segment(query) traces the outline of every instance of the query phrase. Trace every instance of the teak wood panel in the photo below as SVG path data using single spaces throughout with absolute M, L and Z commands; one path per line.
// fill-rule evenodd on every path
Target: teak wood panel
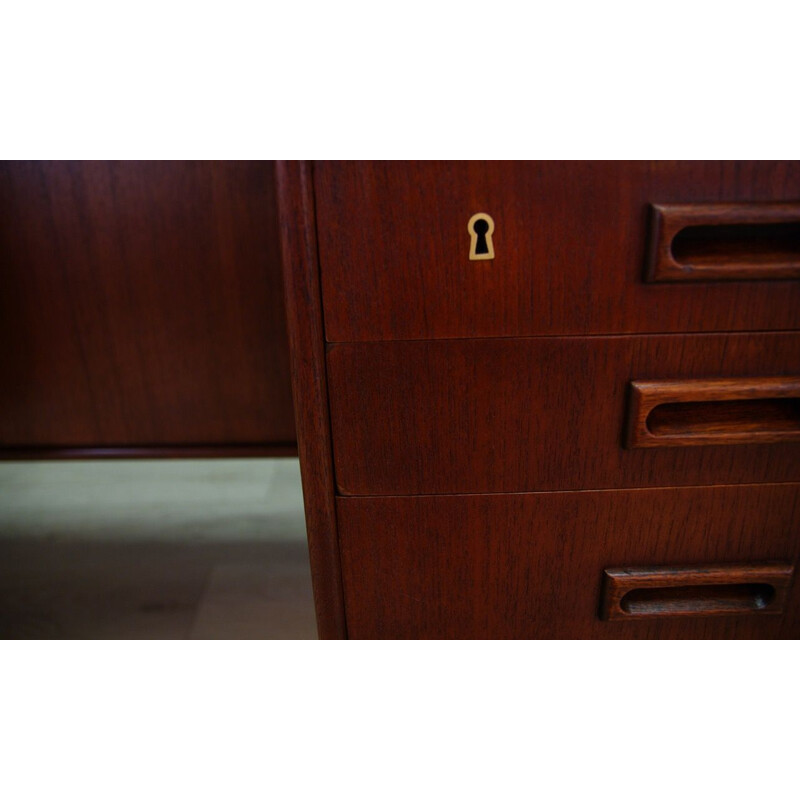
M 783 614 L 600 620 L 604 569 L 620 565 L 635 566 L 780 562 L 795 564 L 800 553 L 800 486 L 775 485 L 576 492 L 508 495 L 435 496 L 406 498 L 338 498 L 337 503 L 349 637 L 360 638 L 792 638 L 800 636 L 800 580 L 794 582 Z
M 332 342 L 573 334 L 642 333 L 793 329 L 800 319 L 800 280 L 653 284 L 644 281 L 650 204 L 765 203 L 800 201 L 800 162 L 430 162 L 354 163 L 320 162 L 314 168 L 326 337 Z M 486 212 L 494 219 L 494 260 L 469 261 L 470 239 L 466 224 L 476 212 Z
M 219 446 L 293 444 L 295 438 L 275 202 L 274 167 L 270 162 L 7 162 L 0 165 L 0 371 L 0 447 L 79 448 L 92 455 L 120 452 L 120 448 L 165 447 L 178 454 L 182 446 Z
M 276 165 L 276 181 L 288 331 L 291 348 L 291 369 L 305 513 L 319 638 L 345 638 L 346 629 L 334 494 L 334 485 L 321 306 L 311 171 L 307 163 L 281 161 Z
M 328 360 L 333 450 L 338 489 L 342 494 L 367 495 L 505 492 L 800 481 L 800 443 L 747 444 L 625 449 L 631 381 L 769 377 L 800 374 L 800 333 L 755 333 L 751 334 L 540 338 L 346 344 L 328 345 Z

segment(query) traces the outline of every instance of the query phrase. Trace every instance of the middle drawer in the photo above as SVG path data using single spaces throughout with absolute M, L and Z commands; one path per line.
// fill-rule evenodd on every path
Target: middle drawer
M 800 481 L 800 400 L 794 390 L 800 371 L 800 333 L 715 334 L 386 342 L 329 345 L 328 358 L 332 434 L 337 490 L 343 495 L 394 495 L 513 492 Z M 652 395 L 643 403 L 632 386 L 633 382 L 655 384 L 655 398 L 667 382 L 686 391 L 667 393 L 653 416 L 637 421 L 637 414 L 653 405 Z M 646 436 L 631 435 L 629 429 L 638 425 Z M 731 389 L 720 394 L 720 384 Z

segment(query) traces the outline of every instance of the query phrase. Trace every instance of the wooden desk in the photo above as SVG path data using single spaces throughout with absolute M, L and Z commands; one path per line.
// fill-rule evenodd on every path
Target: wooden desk
M 800 163 L 282 163 L 278 169 L 279 204 L 299 443 L 320 634 L 326 636 L 377 637 L 770 638 L 800 635 L 800 582 L 794 579 L 800 538 Z

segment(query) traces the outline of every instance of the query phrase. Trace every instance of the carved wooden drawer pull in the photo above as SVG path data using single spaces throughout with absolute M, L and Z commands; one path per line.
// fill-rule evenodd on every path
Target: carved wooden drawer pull
M 793 442 L 800 441 L 800 377 L 769 377 L 730 379 L 694 379 L 679 381 L 632 381 L 626 443 L 629 448 L 732 444 Z
M 600 617 L 606 620 L 615 620 L 664 616 L 707 616 L 727 614 L 778 614 L 783 612 L 791 583 L 793 568 L 792 564 L 779 562 L 765 562 L 758 564 L 738 564 L 686 567 L 638 567 L 605 569 Z
M 650 235 L 645 278 L 647 282 L 665 282 L 741 280 L 767 280 L 800 278 L 800 203 L 764 203 L 749 204 L 655 205 L 651 207 Z

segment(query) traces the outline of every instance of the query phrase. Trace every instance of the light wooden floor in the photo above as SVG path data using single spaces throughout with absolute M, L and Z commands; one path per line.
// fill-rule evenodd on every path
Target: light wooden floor
M 245 459 L 235 460 L 0 463 L 0 637 L 11 638 L 316 638 L 298 463 L 296 459 Z

